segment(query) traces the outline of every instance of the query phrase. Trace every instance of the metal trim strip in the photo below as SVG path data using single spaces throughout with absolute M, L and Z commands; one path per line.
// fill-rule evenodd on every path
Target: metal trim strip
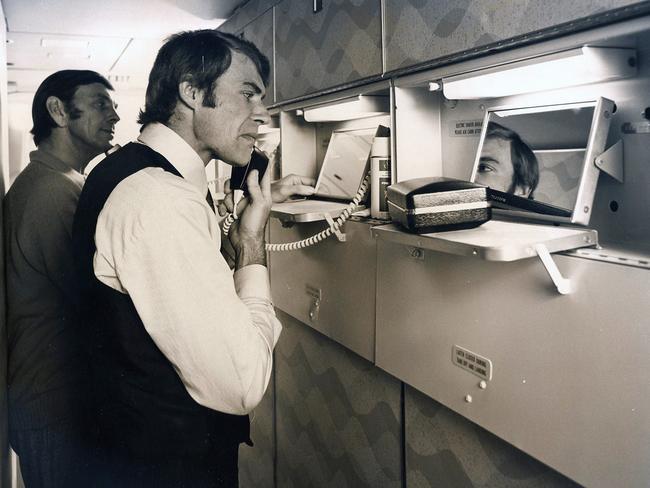
M 413 209 L 406 209 L 394 203 L 389 201 L 388 204 L 391 205 L 397 209 L 410 215 L 437 214 L 437 213 L 470 210 L 486 208 L 490 207 L 492 205 L 487 201 L 482 201 L 466 203 L 432 206 L 434 207 L 425 207 Z

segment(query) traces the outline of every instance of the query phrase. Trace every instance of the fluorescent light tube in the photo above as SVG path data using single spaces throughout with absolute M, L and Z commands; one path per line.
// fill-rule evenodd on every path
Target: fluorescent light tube
M 593 107 L 594 103 L 593 101 L 588 101 L 586 102 L 580 102 L 564 104 L 551 105 L 539 107 L 539 106 L 516 109 L 495 110 L 493 113 L 500 117 L 506 117 L 518 115 L 532 114 L 532 113 L 536 114 L 540 113 L 576 109 L 587 107 Z
M 382 96 L 373 96 L 359 95 L 359 96 L 330 103 L 318 106 L 310 107 L 304 109 L 304 119 L 308 122 L 342 121 L 347 120 L 387 114 L 389 110 L 389 101 L 388 97 Z
M 41 38 L 41 46 L 47 48 L 79 49 L 85 49 L 89 48 L 90 44 L 88 40 L 78 39 L 47 38 Z
M 612 80 L 634 76 L 637 72 L 636 63 L 636 50 L 628 48 L 585 47 L 502 65 L 446 78 L 443 78 L 443 93 L 447 99 L 476 99 L 507 96 Z

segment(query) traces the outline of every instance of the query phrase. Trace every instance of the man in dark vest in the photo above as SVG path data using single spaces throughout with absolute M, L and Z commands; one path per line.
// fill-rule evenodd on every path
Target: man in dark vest
M 208 189 L 204 165 L 216 158 L 238 167 L 248 163 L 261 125 L 270 121 L 262 101 L 269 74 L 269 62 L 254 45 L 237 37 L 211 30 L 176 33 L 160 49 L 150 75 L 145 106 L 139 117 L 143 127 L 139 138 L 106 158 L 89 175 L 78 205 L 73 231 L 91 367 L 93 375 L 97 442 L 107 461 L 96 480 L 110 487 L 190 487 L 237 486 L 238 444 L 250 441 L 248 413 L 262 400 L 272 370 L 272 353 L 281 331 L 270 298 L 264 232 L 272 202 L 293 193 L 311 193 L 314 189 L 293 183 L 311 183 L 312 179 L 285 181 L 272 190 L 270 168 L 259 183 L 256 170 L 247 177 L 250 198 L 228 235 L 235 252 L 235 275 L 220 254 L 221 232 Z

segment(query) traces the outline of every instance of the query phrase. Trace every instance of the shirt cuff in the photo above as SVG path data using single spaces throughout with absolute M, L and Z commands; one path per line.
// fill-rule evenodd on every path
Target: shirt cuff
M 237 294 L 242 300 L 248 298 L 261 298 L 271 302 L 271 295 L 269 279 L 267 267 L 259 264 L 251 264 L 238 269 L 234 274 L 234 283 Z

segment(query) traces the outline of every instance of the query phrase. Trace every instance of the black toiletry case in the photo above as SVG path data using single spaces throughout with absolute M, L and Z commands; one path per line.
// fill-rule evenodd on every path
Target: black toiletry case
M 397 222 L 411 232 L 420 233 L 427 233 L 451 230 L 467 229 L 478 226 L 491 219 L 491 206 L 488 201 L 487 187 L 466 181 L 442 177 L 427 177 L 408 180 L 396 183 L 387 188 L 387 196 L 389 213 L 393 222 Z

